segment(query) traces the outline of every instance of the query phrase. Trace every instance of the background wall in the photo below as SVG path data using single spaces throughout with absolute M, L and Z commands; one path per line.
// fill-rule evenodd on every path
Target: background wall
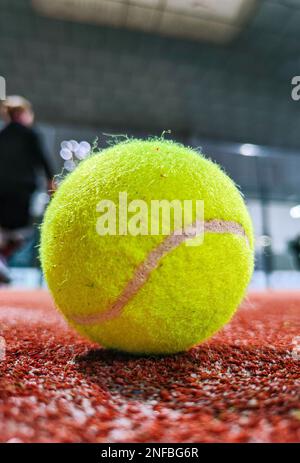
M 6 76 L 8 93 L 26 94 L 33 102 L 40 118 L 43 122 L 75 124 L 100 128 L 106 127 L 124 130 L 131 129 L 159 133 L 166 129 L 185 135 L 195 134 L 218 139 L 296 148 L 300 147 L 300 136 L 299 105 L 290 99 L 291 78 L 299 67 L 300 35 L 300 2 L 293 0 L 268 0 L 258 1 L 255 13 L 239 36 L 229 45 L 212 45 L 208 43 L 161 37 L 152 34 L 46 18 L 38 15 L 33 9 L 29 0 L 1 0 L 0 11 L 0 75 Z

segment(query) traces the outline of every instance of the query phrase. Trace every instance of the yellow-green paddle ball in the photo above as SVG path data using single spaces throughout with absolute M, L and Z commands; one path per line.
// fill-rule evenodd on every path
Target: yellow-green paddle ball
M 169 140 L 130 140 L 110 147 L 81 162 L 77 168 L 65 178 L 48 206 L 42 228 L 40 256 L 45 277 L 56 304 L 67 320 L 82 334 L 105 347 L 133 353 L 160 354 L 184 351 L 206 339 L 228 322 L 242 299 L 253 271 L 253 234 L 251 220 L 241 195 L 232 181 L 217 165 L 191 149 L 170 141 Z M 151 219 L 150 211 L 153 200 L 181 201 L 202 200 L 204 204 L 204 242 L 197 246 L 188 245 L 187 240 L 198 239 L 184 234 L 178 237 L 175 225 L 171 223 L 169 233 L 147 234 L 141 225 L 141 234 L 129 233 L 120 217 L 120 193 L 127 196 L 128 218 L 145 226 L 145 222 L 134 219 L 135 200 L 143 201 L 149 209 L 143 219 Z M 106 213 L 110 231 L 104 235 L 99 232 Z M 108 212 L 113 213 L 115 204 L 115 219 L 108 218 Z M 191 226 L 195 223 L 196 215 L 193 211 Z

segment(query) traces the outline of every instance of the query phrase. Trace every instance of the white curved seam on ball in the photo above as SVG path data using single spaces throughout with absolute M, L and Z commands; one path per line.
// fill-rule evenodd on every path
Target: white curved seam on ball
M 118 317 L 129 301 L 137 294 L 140 289 L 148 280 L 152 272 L 158 265 L 161 259 L 171 251 L 177 247 L 183 242 L 197 236 L 199 222 L 197 220 L 193 225 L 183 232 L 179 233 L 175 231 L 169 235 L 155 248 L 151 251 L 145 260 L 136 269 L 132 278 L 127 284 L 117 300 L 107 309 L 103 312 L 86 316 L 79 316 L 72 317 L 72 320 L 79 325 L 92 325 L 104 322 Z M 204 223 L 204 232 L 224 234 L 227 233 L 241 236 L 245 239 L 248 246 L 250 246 L 248 238 L 243 227 L 236 222 L 213 219 Z

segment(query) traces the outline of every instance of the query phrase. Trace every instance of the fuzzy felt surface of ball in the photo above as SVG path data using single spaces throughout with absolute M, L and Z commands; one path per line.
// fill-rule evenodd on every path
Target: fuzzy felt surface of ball
M 196 151 L 171 141 L 155 139 L 151 140 L 130 140 L 111 146 L 81 162 L 77 168 L 65 178 L 54 195 L 47 209 L 42 227 L 40 253 L 43 270 L 50 290 L 57 306 L 71 325 L 83 335 L 105 347 L 138 354 L 169 354 L 186 350 L 206 339 L 227 323 L 242 300 L 253 271 L 253 233 L 251 220 L 241 194 L 231 179 L 214 163 Z M 204 240 L 200 246 L 186 246 L 187 238 L 178 238 L 172 225 L 169 234 L 124 234 L 117 205 L 115 224 L 116 234 L 99 235 L 99 220 L 103 211 L 99 204 L 104 201 L 119 205 L 120 193 L 126 193 L 127 203 L 141 199 L 148 206 L 152 200 L 202 200 L 204 205 Z M 191 222 L 196 219 L 195 212 Z

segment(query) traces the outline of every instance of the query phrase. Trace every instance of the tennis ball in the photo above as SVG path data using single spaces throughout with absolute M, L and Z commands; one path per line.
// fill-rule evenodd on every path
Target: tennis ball
M 86 159 L 62 182 L 47 208 L 41 232 L 41 261 L 47 282 L 56 304 L 70 324 L 82 334 L 105 347 L 133 353 L 163 354 L 184 351 L 209 337 L 230 319 L 243 297 L 253 270 L 253 234 L 251 220 L 241 195 L 231 179 L 215 164 L 197 152 L 171 141 L 151 139 L 146 141 L 130 140 L 114 145 Z M 127 218 L 140 223 L 151 217 L 148 210 L 137 221 L 132 213 L 136 207 L 135 200 L 142 200 L 150 210 L 153 200 L 182 201 L 202 200 L 204 205 L 204 239 L 202 245 L 192 245 L 199 237 L 188 232 L 178 235 L 172 222 L 169 233 L 146 234 L 144 229 L 139 233 L 128 233 L 120 215 L 120 193 L 125 194 L 132 209 Z M 104 210 L 116 214 L 109 223 L 112 229 L 106 234 L 98 233 L 104 216 Z M 194 210 L 190 226 L 198 217 Z

